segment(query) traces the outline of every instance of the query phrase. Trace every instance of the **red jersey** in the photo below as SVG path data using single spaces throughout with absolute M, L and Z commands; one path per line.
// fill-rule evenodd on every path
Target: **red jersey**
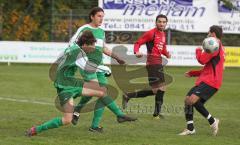
M 166 39 L 165 32 L 158 31 L 157 27 L 146 32 L 135 42 L 134 47 L 134 53 L 140 52 L 139 51 L 139 49 L 142 44 L 145 44 L 152 41 L 153 42 L 153 46 L 150 51 L 148 48 L 147 55 L 147 65 L 154 64 L 161 64 L 162 62 L 162 58 L 161 56 L 162 54 L 166 56 L 167 58 L 169 55 L 169 53 L 166 48 Z
M 218 51 L 215 52 L 210 54 L 202 51 L 200 48 L 196 49 L 196 57 L 198 61 L 200 64 L 204 65 L 203 69 L 198 71 L 191 71 L 188 73 L 192 76 L 199 76 L 196 81 L 195 83 L 197 86 L 202 82 L 203 82 L 214 88 L 219 89 L 221 86 L 223 78 L 224 62 L 224 50 L 223 46 L 220 41 L 220 46 Z

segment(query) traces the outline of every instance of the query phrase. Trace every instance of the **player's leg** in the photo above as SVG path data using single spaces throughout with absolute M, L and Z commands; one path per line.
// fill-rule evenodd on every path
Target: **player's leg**
M 92 121 L 91 128 L 90 126 L 89 131 L 94 132 L 101 132 L 99 133 L 103 132 L 103 128 L 100 125 L 101 120 L 103 115 L 105 106 L 101 101 L 99 98 L 96 102 L 94 110 L 94 115 Z M 103 73 L 96 73 L 97 77 L 98 78 L 96 78 L 98 82 L 101 87 L 106 87 L 106 86 L 108 83 L 107 79 L 104 75 Z
M 194 87 L 187 93 L 184 103 L 185 104 L 184 109 L 186 122 L 187 126 L 186 129 L 185 129 L 180 133 L 178 134 L 181 135 L 190 135 L 195 134 L 194 124 L 193 117 L 194 109 L 193 111 L 193 106 L 190 104 L 188 102 L 189 97 L 191 96 L 196 88 L 196 86 Z
M 87 82 L 85 83 L 79 83 L 80 85 L 79 87 L 71 88 L 57 88 L 58 97 L 60 105 L 62 108 L 61 109 L 64 113 L 63 117 L 58 117 L 44 123 L 38 126 L 34 127 L 33 127 L 27 131 L 26 135 L 31 136 L 35 135 L 43 131 L 54 128 L 57 128 L 63 125 L 67 125 L 67 124 L 71 123 L 72 118 L 73 114 L 74 107 L 73 98 L 82 94 L 83 95 L 92 95 L 100 97 L 105 96 L 106 92 L 106 88 L 104 88 L 100 87 L 98 83 L 94 82 Z
M 194 102 L 193 103 L 194 106 L 199 113 L 208 120 L 209 124 L 211 127 L 213 134 L 213 135 L 217 135 L 218 129 L 219 119 L 214 118 L 205 107 L 204 105 L 206 101 L 208 101 L 217 91 L 218 90 L 204 83 L 201 83 L 198 88 L 199 88 L 193 95 L 194 97 L 198 97 L 199 98 L 198 101 Z
M 72 123 L 74 125 L 76 125 L 79 119 L 80 115 L 80 113 L 82 109 L 87 103 L 88 102 L 90 101 L 92 97 L 88 97 L 88 96 L 92 96 L 101 97 L 105 96 L 106 90 L 106 88 L 102 87 L 100 87 L 98 81 L 96 80 L 91 80 L 93 81 L 85 82 L 83 86 L 82 95 L 85 97 L 81 98 L 81 99 L 77 106 L 74 108 Z M 101 109 L 103 109 L 102 107 Z
M 81 110 L 86 104 L 87 103 L 93 98 L 90 96 L 84 96 L 82 97 L 81 98 L 79 102 L 76 106 L 74 110 L 74 112 L 76 112 L 80 113 Z M 92 73 L 84 71 L 85 70 L 80 70 L 80 72 L 83 77 L 85 82 L 88 82 L 93 81 L 97 82 L 97 77 L 96 73 Z
M 219 119 L 213 117 L 208 111 L 205 107 L 203 102 L 200 100 L 194 104 L 194 106 L 199 113 L 207 119 L 212 130 L 213 135 L 216 136 L 218 132 L 218 129 Z
M 42 124 L 31 128 L 26 132 L 26 135 L 30 137 L 31 136 L 33 136 L 49 129 L 52 129 L 57 128 L 64 125 L 69 125 L 67 124 L 71 123 L 72 118 L 73 106 L 73 100 L 71 97 L 63 106 L 62 110 L 64 111 L 63 117 L 57 117 Z
M 111 90 L 115 89 L 110 87 L 112 86 L 107 86 L 108 82 L 106 77 L 105 77 L 103 73 L 97 73 L 98 75 L 98 80 L 100 85 L 102 86 L 106 86 L 108 89 L 108 93 L 105 97 L 99 98 L 96 105 L 103 106 L 107 106 L 107 108 L 109 108 L 117 117 L 117 121 L 120 123 L 127 121 L 134 121 L 137 119 L 135 118 L 129 117 L 124 114 L 118 106 L 111 96 L 116 94 L 111 93 Z
M 81 110 L 85 107 L 83 106 L 87 106 L 85 105 L 93 98 L 90 96 L 82 96 L 79 102 L 74 108 L 74 110 L 72 122 L 73 125 L 77 125 L 80 115 Z
M 101 102 L 98 102 L 103 104 L 103 105 L 107 106 L 107 108 L 111 110 L 117 117 L 117 121 L 120 123 L 128 121 L 134 121 L 138 119 L 134 117 L 130 117 L 124 114 L 113 99 L 110 96 L 106 95 L 105 97 L 99 98 L 99 101 Z
M 76 106 L 74 110 L 72 124 L 75 125 L 76 125 L 79 119 L 80 115 L 80 113 L 83 108 L 92 98 L 91 96 L 83 96 L 80 100 L 80 101 Z M 98 84 L 98 78 L 97 73 L 92 73 L 82 70 L 80 70 L 80 72 L 83 77 L 85 82 L 94 82 L 92 83 L 97 82 Z M 101 112 L 103 112 L 103 108 L 100 109 L 95 113 L 96 115 L 93 115 L 97 117 L 101 115 L 98 115 Z M 99 83 L 98 85 L 100 86 Z M 97 113 L 98 111 L 99 113 Z M 98 118 L 97 120 L 99 120 Z
M 154 95 L 153 91 L 150 89 L 145 89 L 141 90 L 133 92 L 124 93 L 122 97 L 122 105 L 123 109 L 126 109 L 127 107 L 127 103 L 128 103 L 130 99 L 135 98 L 143 98 L 149 96 Z
M 153 92 L 155 91 L 151 88 L 147 89 L 143 89 L 138 91 L 132 92 L 124 93 L 122 97 L 122 105 L 123 109 L 127 108 L 127 105 L 130 99 L 135 98 L 142 98 L 156 94 L 157 91 Z M 148 73 L 148 77 L 149 85 L 151 86 L 155 84 L 156 84 L 156 71 L 158 71 L 153 69 L 156 69 L 155 65 L 148 65 L 147 64 L 146 69 Z
M 149 83 L 152 88 L 152 90 L 155 95 L 155 107 L 153 115 L 154 118 L 159 118 L 159 117 L 163 118 L 163 115 L 161 113 L 162 110 L 161 110 L 163 102 L 163 98 L 166 90 L 166 85 L 165 81 L 164 74 L 163 66 L 161 65 L 152 65 L 149 70 Z

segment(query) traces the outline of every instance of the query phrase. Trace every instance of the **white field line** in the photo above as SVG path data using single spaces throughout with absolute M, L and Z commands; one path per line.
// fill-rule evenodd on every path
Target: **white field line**
M 23 99 L 18 99 L 10 98 L 0 97 L 0 100 L 2 100 L 14 102 L 29 103 L 34 104 L 49 105 L 54 106 L 54 104 L 52 103 L 47 102 L 35 101 Z

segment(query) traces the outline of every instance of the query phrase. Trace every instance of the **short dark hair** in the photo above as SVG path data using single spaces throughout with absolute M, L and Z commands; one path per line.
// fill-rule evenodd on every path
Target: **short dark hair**
M 81 35 L 78 39 L 76 43 L 80 46 L 84 45 L 85 44 L 90 45 L 96 42 L 96 40 L 93 34 L 90 30 L 86 30 L 84 31 L 83 31 Z
M 223 31 L 221 26 L 213 25 L 212 25 L 209 30 L 211 33 L 215 33 L 216 37 L 221 40 L 223 35 Z
M 92 22 L 91 16 L 95 16 L 97 12 L 103 12 L 104 14 L 104 10 L 102 8 L 98 7 L 94 7 L 94 9 L 93 7 L 89 13 L 89 22 Z
M 157 16 L 156 19 L 156 23 L 158 19 L 161 18 L 165 18 L 168 23 L 168 19 L 166 15 L 161 14 Z

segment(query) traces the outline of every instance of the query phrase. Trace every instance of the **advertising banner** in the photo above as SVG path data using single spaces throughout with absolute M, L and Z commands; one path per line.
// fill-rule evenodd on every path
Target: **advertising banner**
M 105 13 L 103 25 L 103 28 L 108 31 L 146 31 L 155 27 L 155 19 L 157 15 L 162 14 L 166 15 L 168 18 L 168 23 L 167 27 L 171 29 L 176 30 L 187 32 L 201 32 L 206 33 L 211 25 L 219 25 L 223 26 L 224 33 L 240 33 L 240 15 L 239 11 L 229 9 L 221 2 L 217 0 L 99 0 L 99 6 L 103 8 Z M 240 8 L 240 0 L 232 1 L 236 8 Z
M 10 41 L 0 41 L 0 62 L 17 63 L 52 63 L 56 61 L 59 56 L 67 47 L 69 43 L 47 42 L 32 42 Z M 164 64 L 171 66 L 201 66 L 197 61 L 195 55 L 195 50 L 198 46 L 180 45 L 182 46 L 174 45 L 168 45 L 167 48 L 171 55 L 171 59 L 165 59 Z M 146 45 L 142 45 L 139 50 L 145 54 L 142 58 L 136 58 L 133 52 L 133 44 L 123 44 L 125 45 L 117 44 L 108 44 L 108 48 L 110 49 L 120 57 L 125 60 L 127 65 L 145 65 L 147 57 L 147 52 Z M 240 47 L 225 47 L 225 55 L 226 53 L 225 62 L 225 66 L 240 67 Z M 105 55 L 103 57 L 103 64 L 118 64 L 116 61 Z
M 65 49 L 68 44 L 66 43 L 62 43 L 42 42 L 31 42 L 11 41 L 0 41 L 0 62 L 8 62 L 27 63 L 50 63 L 54 62 L 61 52 Z
M 225 55 L 226 53 L 225 62 L 225 66 L 235 66 L 240 67 L 240 47 L 225 47 Z

